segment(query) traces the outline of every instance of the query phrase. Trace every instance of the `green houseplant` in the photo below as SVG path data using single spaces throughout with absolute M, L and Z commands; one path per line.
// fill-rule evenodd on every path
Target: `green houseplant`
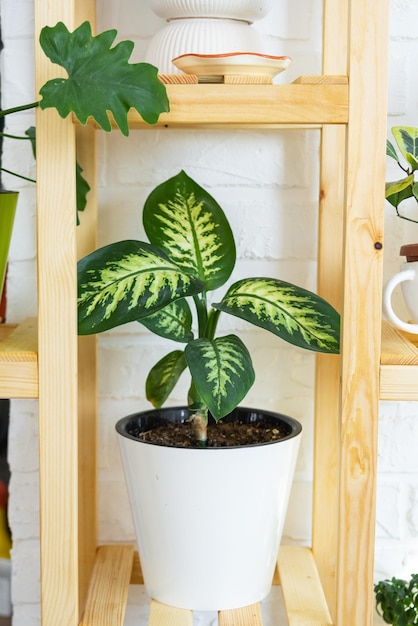
M 417 290 L 418 250 L 418 243 L 406 243 L 400 247 L 400 256 L 405 257 L 405 261 L 401 264 L 401 271 L 391 277 L 385 286 L 383 296 L 383 309 L 387 318 L 393 325 L 402 330 L 414 334 L 418 334 L 418 303 L 416 297 Z M 397 126 L 392 128 L 392 133 L 395 139 L 398 152 L 391 142 L 387 140 L 387 155 L 394 159 L 404 174 L 402 178 L 395 181 L 386 183 L 385 195 L 389 203 L 395 208 L 397 216 L 409 222 L 418 223 L 418 220 L 410 216 L 405 210 L 401 212 L 400 205 L 404 204 L 408 208 L 410 198 L 418 203 L 418 182 L 415 175 L 418 170 L 418 127 Z M 399 284 L 410 316 L 413 323 L 402 320 L 395 311 L 392 305 L 392 298 L 394 290 Z
M 184 344 L 186 348 L 172 350 L 152 367 L 146 382 L 146 394 L 155 409 L 120 419 L 117 426 L 146 587 L 151 595 L 163 603 L 189 609 L 215 610 L 247 605 L 264 598 L 270 588 L 301 435 L 301 424 L 285 416 L 238 406 L 255 380 L 249 351 L 237 335 L 217 332 L 220 314 L 230 314 L 267 330 L 293 344 L 311 350 L 337 354 L 339 347 L 339 315 L 327 302 L 311 292 L 278 279 L 261 277 L 242 279 L 230 285 L 222 299 L 214 301 L 212 292 L 228 282 L 235 264 L 236 248 L 226 215 L 212 196 L 182 171 L 152 190 L 143 207 L 143 226 L 150 242 L 128 240 L 106 245 L 78 261 L 78 296 L 79 332 L 85 334 L 101 332 L 135 320 L 164 338 Z M 191 376 L 187 407 L 161 409 L 185 368 Z M 212 448 L 212 436 L 206 435 L 212 419 L 215 439 L 222 426 L 234 424 L 240 432 L 262 432 L 264 438 L 255 440 L 230 439 Z M 166 439 L 154 438 L 161 430 L 168 435 Z M 189 302 L 194 304 L 194 318 Z
M 387 144 L 386 155 L 396 161 L 403 174 L 402 178 L 391 182 L 386 182 L 385 196 L 388 201 L 395 209 L 398 216 L 402 219 L 418 223 L 418 220 L 401 213 L 398 207 L 401 203 L 409 198 L 414 198 L 418 203 L 418 182 L 416 179 L 416 173 L 418 169 L 418 127 L 396 126 L 392 128 L 392 133 L 396 143 L 400 156 L 391 141 L 387 140 Z
M 92 253 L 78 263 L 79 302 L 79 334 L 98 333 L 135 320 L 162 337 L 186 344 L 185 350 L 173 350 L 153 367 L 146 381 L 147 397 L 156 408 L 163 405 L 183 371 L 188 367 L 191 374 L 189 401 L 198 440 L 205 443 L 209 410 L 216 422 L 230 413 L 245 396 L 255 379 L 249 351 L 236 335 L 215 337 L 220 314 L 225 313 L 239 317 L 300 347 L 320 352 L 337 353 L 339 349 L 339 315 L 326 301 L 311 292 L 278 279 L 259 277 L 244 279 L 231 285 L 221 301 L 208 306 L 208 294 L 226 283 L 235 265 L 236 253 L 232 232 L 223 210 L 211 196 L 182 170 L 177 175 L 158 186 L 150 195 L 144 205 L 143 224 L 150 243 L 129 240 L 111 244 Z M 198 325 L 196 338 L 192 330 L 192 314 L 187 299 L 194 303 Z
M 409 580 L 400 579 L 393 577 L 389 580 L 383 580 L 378 582 L 374 587 L 376 602 L 376 607 L 379 614 L 385 622 L 394 626 L 412 626 L 418 624 L 418 574 L 413 574 Z

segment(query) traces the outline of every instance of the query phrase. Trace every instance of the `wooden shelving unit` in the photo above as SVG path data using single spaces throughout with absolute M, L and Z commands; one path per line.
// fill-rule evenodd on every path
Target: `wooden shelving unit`
M 371 626 L 373 619 L 373 574 L 378 404 L 379 399 L 418 399 L 417 348 L 384 326 L 383 357 L 380 365 L 383 210 L 385 167 L 388 13 L 388 0 L 324 0 L 323 73 L 320 77 L 302 77 L 292 85 L 167 85 L 172 111 L 160 119 L 159 128 L 319 128 L 321 132 L 321 170 L 319 212 L 318 284 L 320 293 L 343 312 L 341 359 L 319 356 L 317 364 L 312 548 L 282 547 L 277 561 L 290 626 Z M 37 112 L 38 271 L 39 308 L 37 340 L 33 320 L 3 333 L 0 344 L 0 395 L 4 397 L 39 397 L 42 626 L 122 626 L 128 583 L 141 581 L 139 563 L 131 546 L 97 546 L 95 338 L 77 339 L 75 259 L 95 247 L 95 192 L 91 192 L 86 218 L 91 222 L 76 234 L 74 164 L 75 150 L 89 180 L 95 182 L 95 128 L 83 128 L 49 110 Z M 44 25 L 64 21 L 70 30 L 86 19 L 95 22 L 94 0 L 35 0 L 35 35 Z M 151 602 L 150 625 L 191 624 L 191 612 L 179 611 Z M 219 614 L 220 625 L 261 625 L 258 606 Z M 57 72 L 36 49 L 36 78 L 38 87 Z M 144 127 L 138 115 L 131 115 L 131 128 Z

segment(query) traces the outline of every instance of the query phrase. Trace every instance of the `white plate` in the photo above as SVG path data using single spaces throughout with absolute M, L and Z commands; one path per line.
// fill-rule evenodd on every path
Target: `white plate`
M 172 62 L 177 68 L 186 73 L 197 75 L 201 81 L 217 81 L 221 77 L 231 75 L 261 75 L 268 76 L 272 78 L 289 67 L 292 61 L 290 57 L 286 56 L 275 56 L 258 53 L 240 52 L 232 52 L 221 54 L 183 54 L 173 59 Z

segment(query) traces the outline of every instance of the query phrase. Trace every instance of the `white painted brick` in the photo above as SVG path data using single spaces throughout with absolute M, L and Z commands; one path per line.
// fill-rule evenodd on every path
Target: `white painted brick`
M 15 603 L 13 609 L 13 626 L 41 626 L 40 604 L 36 603 Z
M 119 482 L 113 481 L 102 481 L 100 486 L 99 497 L 99 534 L 100 542 L 111 542 L 117 540 L 123 542 L 133 542 L 135 538 L 131 511 L 125 482 L 123 480 Z
M 391 34 L 393 38 L 408 39 L 412 39 L 416 41 L 418 38 L 416 26 L 418 19 L 418 6 L 415 0 L 391 0 L 390 5 L 390 14 Z
M 413 484 L 408 485 L 407 492 L 407 496 L 406 515 L 405 519 L 406 525 L 406 536 L 416 541 L 418 546 L 418 480 Z M 418 560 L 416 566 L 418 572 Z
M 10 38 L 24 38 L 33 37 L 34 25 L 34 5 L 33 0 L 1 0 L 0 6 L 2 25 L 2 29 L 3 37 Z
M 300 482 L 295 481 L 292 488 L 286 520 L 283 533 L 283 543 L 296 543 L 309 544 L 311 535 L 312 501 L 312 487 L 310 483 Z
M 395 539 L 396 540 L 400 538 L 400 516 L 403 510 L 401 506 L 401 486 L 397 483 L 380 482 L 378 486 L 377 495 L 376 528 L 376 535 L 378 539 L 385 538 Z
M 29 539 L 14 541 L 12 552 L 12 602 L 20 604 L 23 600 L 24 604 L 38 603 L 40 598 L 40 569 L 39 540 Z
M 382 423 L 386 426 L 381 428 L 379 443 L 379 467 L 380 471 L 385 472 L 395 471 L 400 472 L 418 472 L 418 458 L 415 447 L 411 445 L 411 442 L 418 441 L 418 421 L 416 418 L 416 407 L 412 404 L 406 404 L 402 407 L 403 411 L 392 419 L 385 419 Z M 409 405 L 410 415 L 405 414 Z

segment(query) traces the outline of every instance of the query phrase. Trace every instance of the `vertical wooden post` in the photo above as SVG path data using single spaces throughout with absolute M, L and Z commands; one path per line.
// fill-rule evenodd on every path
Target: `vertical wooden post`
M 317 355 L 316 366 L 314 446 L 314 474 L 312 548 L 331 615 L 335 620 L 336 610 L 336 579 L 338 532 L 338 509 L 339 457 L 338 453 L 340 392 L 340 360 L 335 356 Z M 342 125 L 325 125 L 321 132 L 321 149 L 318 248 L 318 292 L 341 312 L 342 309 L 342 253 L 345 188 L 345 161 L 346 127 Z M 322 68 L 323 74 L 347 75 L 347 29 L 348 11 L 347 0 L 323 0 L 323 51 Z
M 384 201 L 387 80 L 388 0 L 351 0 L 349 6 L 348 68 L 350 89 L 349 96 L 349 121 L 347 131 L 345 236 L 343 290 L 344 313 L 342 333 L 341 410 L 340 439 L 339 533 L 337 572 L 337 626 L 371 626 L 373 621 L 373 587 L 377 445 L 377 427 L 379 403 L 379 367 L 380 361 L 383 207 Z
M 78 489 L 77 382 L 77 337 L 76 298 L 75 179 L 74 174 L 75 152 L 75 131 L 71 118 L 62 120 L 54 110 L 38 110 L 36 123 L 37 133 L 37 191 L 39 338 L 39 398 L 41 581 L 42 626 L 77 626 L 79 614 L 78 599 Z M 36 64 L 37 90 L 47 80 L 57 75 L 57 70 L 43 54 L 37 42 L 41 28 L 61 20 L 72 30 L 74 15 L 74 1 L 50 2 L 40 0 L 35 3 Z
M 78 516 L 79 535 L 78 539 L 79 557 L 79 591 L 80 613 L 84 604 L 89 583 L 92 575 L 98 541 L 97 533 L 98 527 L 97 494 L 97 336 L 87 336 L 78 338 Z M 88 127 L 78 127 L 76 132 L 77 144 L 77 159 L 83 170 L 83 174 L 91 188 L 88 194 L 86 210 L 80 215 L 80 225 L 77 229 L 77 257 L 84 256 L 97 247 L 97 202 L 96 179 L 96 144 L 94 127 Z M 76 0 L 75 24 L 81 24 L 88 19 L 94 33 L 96 24 L 95 7 L 95 0 Z
M 54 111 L 37 111 L 38 272 L 39 308 L 39 402 L 40 448 L 41 552 L 41 597 L 43 626 L 76 626 L 79 620 L 80 602 L 84 601 L 97 543 L 96 480 L 96 405 L 95 378 L 96 364 L 94 339 L 87 339 L 78 346 L 76 303 L 77 294 L 76 275 L 76 194 L 75 187 L 76 133 L 71 117 L 63 121 Z M 53 25 L 61 19 L 70 30 L 88 18 L 94 27 L 94 0 L 76 5 L 73 0 L 52 3 L 40 0 L 35 3 L 36 38 L 45 24 Z M 94 130 L 85 128 L 80 147 L 80 159 L 94 189 Z M 93 189 L 89 202 L 87 223 L 79 247 L 81 255 L 95 246 L 96 195 Z M 37 89 L 60 70 L 53 67 L 36 45 Z M 80 353 L 80 368 L 78 372 L 78 349 Z

